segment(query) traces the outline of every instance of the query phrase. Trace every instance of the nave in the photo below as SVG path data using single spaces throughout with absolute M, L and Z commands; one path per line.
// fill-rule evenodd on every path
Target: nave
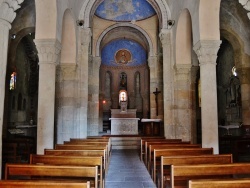
M 106 179 L 106 188 L 154 188 L 156 187 L 146 168 L 144 163 L 140 160 L 138 150 L 130 149 L 124 149 L 122 150 L 112 150 L 112 154 L 110 158 L 109 168 L 108 173 Z

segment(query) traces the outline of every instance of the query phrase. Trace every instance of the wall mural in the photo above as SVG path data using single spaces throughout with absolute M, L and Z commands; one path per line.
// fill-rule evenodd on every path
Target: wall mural
M 137 42 L 126 39 L 118 39 L 120 40 L 115 40 L 106 45 L 102 50 L 101 55 L 102 60 L 102 64 L 108 66 L 138 66 L 146 63 L 147 61 L 147 55 L 145 49 L 139 44 Z
M 104 0 L 98 7 L 95 13 L 98 17 L 109 20 L 116 21 L 135 21 L 145 19 L 150 17 L 156 14 L 155 11 L 151 5 L 145 0 Z

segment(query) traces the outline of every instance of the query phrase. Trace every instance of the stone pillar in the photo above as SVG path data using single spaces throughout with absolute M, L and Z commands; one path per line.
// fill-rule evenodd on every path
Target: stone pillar
M 221 41 L 213 40 L 215 41 L 209 40 L 208 41 L 204 40 L 205 41 L 199 41 L 194 47 L 194 49 L 197 54 L 199 60 L 200 66 L 200 71 L 201 93 L 201 101 L 202 135 L 202 147 L 205 148 L 209 147 L 213 147 L 215 155 L 219 153 L 218 127 L 218 123 L 217 100 L 217 94 L 216 71 L 216 65 L 217 53 L 221 43 Z
M 76 110 L 76 95 L 77 91 L 76 72 L 76 64 L 74 63 L 62 63 L 60 64 L 60 68 L 58 71 L 60 76 L 60 80 L 58 79 L 56 84 L 58 89 L 57 89 L 56 93 L 57 105 L 57 138 L 57 144 L 63 144 L 64 141 L 67 141 L 71 139 L 69 138 L 76 138 L 77 132 L 77 128 L 75 116 Z
M 163 97 L 164 105 L 164 134 L 166 138 L 176 138 L 175 129 L 175 127 L 173 121 L 173 112 L 172 108 L 173 104 L 173 85 L 172 87 L 173 81 L 173 76 L 172 74 L 174 70 L 173 69 L 173 56 L 171 36 L 171 30 L 163 29 L 162 29 L 159 36 L 162 44 L 163 52 L 163 89 L 164 99 Z
M 55 86 L 56 72 L 56 68 L 58 61 L 59 54 L 61 49 L 61 43 L 55 39 L 36 39 L 35 42 L 38 51 L 39 61 L 39 83 L 38 106 L 38 111 L 37 134 L 37 154 L 43 154 L 45 148 L 52 149 L 54 148 L 54 127 L 55 95 Z
M 241 85 L 241 94 L 242 114 L 242 121 L 243 125 L 250 125 L 250 107 L 249 109 L 250 103 L 250 71 L 250 67 L 240 67 L 242 68 L 237 68 L 237 72 L 240 79 Z
M 115 74 L 112 75 L 112 80 L 111 84 L 112 82 L 111 89 L 112 87 L 111 91 L 112 91 L 111 95 L 112 105 L 112 109 L 118 109 L 119 107 L 119 90 L 120 78 L 120 74 L 116 74 L 118 73 L 116 71 Z
M 160 113 L 162 112 L 159 108 L 161 105 L 159 104 L 163 101 L 161 99 L 162 93 L 162 88 L 160 84 L 159 73 L 159 65 L 157 56 L 151 56 L 148 58 L 148 62 L 150 71 L 150 90 L 149 88 L 150 94 L 150 118 L 159 118 Z M 157 91 L 156 90 L 157 87 L 159 92 L 160 90 L 161 92 L 161 94 L 158 95 L 158 116 L 157 117 L 156 110 L 156 105 L 155 96 L 153 92 Z
M 11 28 L 11 24 L 9 23 L 12 23 L 16 16 L 16 15 L 15 11 L 21 7 L 19 5 L 25 0 L 13 0 L 6 2 L 0 1 L 0 34 L 1 32 L 0 41 L 0 60 L 1 58 L 0 65 L 0 166 L 2 170 L 2 141 L 3 129 L 4 109 L 5 91 L 6 75 L 7 59 L 8 47 L 9 35 L 9 31 Z M 0 180 L 2 176 L 2 171 L 0 169 Z
M 192 124 L 191 119 L 191 76 L 191 64 L 178 64 L 176 65 L 175 86 L 175 118 L 176 132 L 176 136 L 177 138 L 181 138 L 185 141 L 190 141 L 191 139 L 191 128 Z
M 85 138 L 87 137 L 88 127 L 87 114 L 88 116 L 88 80 L 89 74 L 88 70 L 89 64 L 89 47 L 91 39 L 91 32 L 90 28 L 86 28 L 82 29 L 83 28 L 79 27 L 79 34 L 80 36 L 78 52 L 79 56 L 78 62 L 79 66 L 78 68 L 79 82 L 78 93 L 79 91 L 78 98 L 79 100 L 77 101 L 78 105 L 78 110 L 77 117 L 78 121 L 77 132 L 76 138 Z
M 88 135 L 98 135 L 100 129 L 99 126 L 99 74 L 101 62 L 101 58 L 99 57 L 93 57 L 92 62 L 89 63 L 89 92 L 88 111 Z

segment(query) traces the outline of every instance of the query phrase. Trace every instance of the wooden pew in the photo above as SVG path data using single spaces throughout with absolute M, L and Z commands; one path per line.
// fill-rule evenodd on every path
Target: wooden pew
M 93 138 L 89 137 L 91 138 L 84 138 L 86 139 L 80 138 L 82 139 L 78 138 L 71 138 L 70 141 L 65 141 L 64 144 L 73 143 L 78 143 L 93 142 L 104 142 L 108 144 L 108 148 L 109 154 L 110 156 L 112 148 L 111 142 L 111 138 L 101 138 L 103 137 L 99 138 Z
M 102 156 L 78 156 L 61 156 L 45 155 L 41 155 L 31 154 L 30 157 L 30 164 L 38 164 L 57 165 L 62 165 L 81 166 L 98 166 L 100 179 L 99 178 L 100 184 L 100 188 L 103 188 L 104 186 L 104 172 L 105 170 L 103 166 L 103 160 Z
M 145 153 L 145 142 L 148 141 L 163 141 L 176 142 L 180 142 L 183 140 L 179 139 L 167 139 L 160 137 L 156 138 L 154 137 L 150 137 L 148 138 L 141 138 L 140 145 L 140 157 L 141 161 L 145 161 L 144 157 Z
M 152 173 L 153 181 L 156 182 L 156 168 L 157 164 L 159 167 L 160 163 L 160 157 L 163 156 L 173 156 L 190 155 L 206 155 L 213 154 L 213 148 L 179 148 L 177 149 L 155 149 L 153 153 L 154 153 L 153 156 Z
M 93 167 L 73 166 L 50 165 L 43 165 L 23 164 L 6 164 L 5 169 L 5 180 L 14 179 L 18 178 L 19 179 L 50 179 L 59 180 L 63 181 L 64 179 L 69 180 L 84 180 L 89 181 L 94 183 L 94 188 L 98 188 L 98 168 L 97 166 Z
M 181 156 L 161 156 L 160 169 L 160 176 L 158 176 L 159 178 L 157 182 L 158 185 L 161 185 L 161 188 L 166 187 L 164 181 L 165 179 L 169 178 L 170 174 L 170 165 L 178 165 L 197 164 L 224 164 L 233 163 L 233 159 L 232 154 L 222 154 L 218 155 L 204 155 L 186 156 L 187 155 Z M 156 168 L 158 171 L 157 165 Z
M 250 171 L 250 163 L 234 163 L 230 164 L 208 164 L 186 165 L 171 165 L 170 174 L 170 184 L 172 188 L 177 187 L 181 187 L 185 188 L 188 184 L 188 180 L 201 179 L 214 179 L 225 178 L 232 179 L 236 176 L 243 175 L 248 175 L 249 177 Z
M 148 158 L 147 165 L 148 170 L 150 170 L 151 164 L 153 162 L 152 158 L 153 160 L 153 150 L 156 149 L 167 149 L 188 148 L 201 148 L 201 145 L 199 144 L 177 144 L 179 143 L 173 144 L 166 144 L 162 143 L 164 144 L 150 145 L 149 144 L 149 148 L 147 154 L 148 152 L 147 160 Z
M 173 141 L 169 142 L 170 141 L 146 141 L 145 144 L 145 150 L 144 148 L 145 154 L 145 164 L 147 164 L 148 158 L 147 159 L 148 153 L 148 151 L 149 145 L 153 145 L 166 144 L 190 144 L 190 143 L 188 140 L 187 142 L 181 141 L 182 142 L 176 141 L 177 142 Z
M 250 179 L 211 179 L 205 180 L 207 179 L 204 179 L 200 180 L 189 180 L 188 183 L 188 188 L 249 188 L 250 186 Z
M 105 150 L 61 150 L 57 149 L 59 150 L 49 149 L 44 149 L 44 154 L 47 155 L 65 156 L 101 156 L 103 157 L 105 173 L 107 173 L 107 165 L 106 154 Z
M 105 144 L 104 146 L 98 145 L 70 145 L 56 144 L 55 147 L 56 150 L 104 150 L 105 154 L 105 156 L 106 162 L 105 167 L 108 165 L 109 161 L 109 156 L 107 151 L 107 147 Z
M 59 188 L 57 187 L 64 188 L 90 188 L 90 183 L 89 181 L 85 182 L 74 182 L 50 181 L 52 180 L 47 181 L 43 180 L 45 181 L 38 180 L 40 181 L 34 180 L 36 181 L 26 180 L 0 180 L 0 187 L 3 188 Z

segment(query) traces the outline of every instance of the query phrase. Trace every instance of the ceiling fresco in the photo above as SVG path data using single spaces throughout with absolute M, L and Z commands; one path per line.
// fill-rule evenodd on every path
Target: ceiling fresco
M 102 64 L 108 66 L 138 66 L 146 63 L 147 57 L 145 49 L 139 44 L 137 42 L 126 39 L 118 39 L 120 40 L 115 40 L 106 45 L 102 50 L 101 55 L 102 60 Z
M 156 13 L 152 6 L 145 0 L 104 0 L 97 8 L 96 12 L 94 13 L 99 17 L 107 20 L 116 21 L 136 21 L 145 19 L 150 17 L 156 14 Z

